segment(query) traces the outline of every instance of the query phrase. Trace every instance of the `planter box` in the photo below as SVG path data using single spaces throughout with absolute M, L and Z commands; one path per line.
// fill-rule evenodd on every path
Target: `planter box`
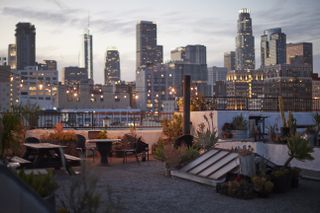
M 241 140 L 246 139 L 248 138 L 248 134 L 247 130 L 231 130 L 232 135 L 234 139 L 239 139 Z

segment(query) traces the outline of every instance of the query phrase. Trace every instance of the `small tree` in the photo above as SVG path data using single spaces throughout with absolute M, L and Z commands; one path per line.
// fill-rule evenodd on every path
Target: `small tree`
M 312 155 L 310 154 L 313 152 L 313 148 L 310 146 L 309 145 L 308 141 L 304 139 L 299 136 L 292 136 L 288 138 L 288 141 L 287 145 L 289 150 L 288 153 L 289 157 L 285 163 L 284 166 L 287 167 L 291 161 L 294 158 L 300 161 L 308 160 L 312 160 L 314 159 Z
M 318 141 L 318 137 L 320 130 L 320 115 L 318 112 L 313 115 L 313 119 L 315 123 L 316 138 L 317 143 Z

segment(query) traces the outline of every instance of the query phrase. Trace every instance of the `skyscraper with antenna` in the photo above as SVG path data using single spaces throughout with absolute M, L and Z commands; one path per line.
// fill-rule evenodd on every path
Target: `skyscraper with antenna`
M 87 70 L 89 79 L 93 80 L 93 53 L 92 40 L 92 36 L 90 33 L 90 17 L 88 14 L 88 24 L 87 29 L 83 36 L 83 54 L 84 66 Z

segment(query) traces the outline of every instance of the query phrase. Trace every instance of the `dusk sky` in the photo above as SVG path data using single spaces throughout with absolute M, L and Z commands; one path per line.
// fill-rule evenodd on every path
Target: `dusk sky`
M 260 67 L 260 37 L 264 30 L 270 28 L 281 27 L 283 32 L 287 34 L 287 42 L 313 42 L 314 66 L 314 72 L 320 72 L 320 0 L 284 0 L 280 1 L 274 0 L 265 1 L 259 0 L 228 0 L 224 1 L 206 0 L 164 0 L 158 1 L 148 0 L 47 0 L 0 0 L 0 56 L 7 56 L 7 48 L 9 43 L 15 43 L 14 30 L 17 22 L 30 22 L 36 26 L 36 49 L 37 61 L 40 62 L 44 59 L 57 59 L 59 71 L 66 66 L 77 66 L 82 45 L 82 34 L 86 31 L 88 20 L 88 14 L 90 14 L 90 31 L 93 35 L 94 67 L 94 78 L 96 83 L 102 83 L 104 79 L 104 55 L 108 47 L 115 47 L 120 51 L 121 69 L 121 80 L 135 80 L 136 23 L 140 20 L 154 21 L 157 25 L 158 35 L 158 44 L 164 46 L 164 61 L 168 61 L 170 57 L 170 51 L 177 47 L 192 44 L 204 44 L 207 48 L 207 58 L 208 66 L 223 66 L 223 52 L 235 50 L 235 40 L 238 14 L 238 10 L 242 8 L 250 8 L 253 22 L 253 33 L 255 37 L 256 61 L 256 67 Z

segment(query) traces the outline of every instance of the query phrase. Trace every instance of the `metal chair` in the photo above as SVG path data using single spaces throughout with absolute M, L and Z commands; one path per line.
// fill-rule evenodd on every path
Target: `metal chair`
M 81 153 L 79 154 L 85 157 L 86 158 L 87 156 L 86 154 L 88 149 L 89 150 L 92 152 L 93 160 L 94 162 L 95 152 L 95 148 L 93 147 L 87 147 L 86 144 L 86 139 L 83 135 L 77 134 L 76 133 L 77 140 L 76 144 L 77 148 L 76 149 Z
M 25 139 L 25 143 L 40 143 L 40 140 L 38 138 L 32 137 L 28 137 L 26 138 Z
M 123 143 L 127 143 L 127 146 L 120 151 L 123 153 L 123 163 L 127 163 L 128 156 L 131 154 L 135 156 L 137 162 L 140 163 L 139 157 L 143 158 L 142 159 L 142 161 L 149 160 L 149 153 L 148 144 L 144 143 L 141 139 L 141 137 L 137 138 L 136 136 L 131 136 L 133 135 L 126 134 L 123 139 Z

